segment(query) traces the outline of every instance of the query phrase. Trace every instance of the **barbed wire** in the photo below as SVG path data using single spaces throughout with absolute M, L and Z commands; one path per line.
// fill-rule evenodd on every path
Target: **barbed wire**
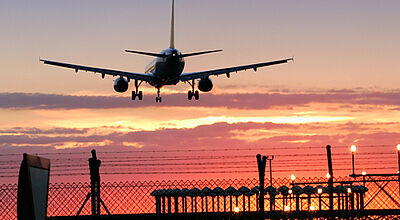
M 141 162 L 159 160 L 159 161 L 178 160 L 203 160 L 222 159 L 226 159 L 249 158 L 253 158 L 256 156 L 253 154 L 246 154 L 244 155 L 228 155 L 206 156 L 190 156 L 186 155 L 178 156 L 156 156 L 152 157 L 148 156 L 135 156 L 115 157 L 105 156 L 101 157 L 103 161 L 111 160 L 118 161 L 127 160 L 135 162 Z M 273 154 L 277 160 L 280 157 L 324 157 L 327 155 L 323 153 L 306 153 L 302 154 Z M 359 160 L 365 156 L 375 155 L 373 156 L 380 155 L 381 158 L 383 155 L 392 155 L 394 158 L 395 154 L 392 152 L 367 152 L 363 153 L 358 153 L 357 156 Z M 62 161 L 67 162 L 88 160 L 87 156 L 86 158 L 60 158 L 50 159 L 53 161 Z M 20 160 L 8 160 L 6 161 L 0 161 L 0 164 L 20 162 Z M 337 153 L 332 156 L 346 156 L 346 155 L 350 156 L 352 154 L 344 153 Z
M 268 150 L 279 150 L 286 149 L 284 150 L 297 149 L 325 149 L 325 146 L 288 146 L 286 147 L 263 147 L 241 148 L 225 148 L 203 149 L 182 149 L 160 150 L 138 150 L 116 151 L 98 151 L 97 154 L 115 154 L 138 153 L 166 153 L 187 152 L 217 152 L 219 151 L 223 152 L 230 151 L 245 151 Z M 40 155 L 78 155 L 91 154 L 86 151 L 80 152 L 47 152 L 37 153 Z M 386 145 L 381 144 L 379 145 L 357 145 L 358 148 L 365 148 L 388 147 L 393 147 L 394 150 L 397 145 L 390 145 L 386 144 Z M 0 157 L 7 156 L 20 156 L 22 153 L 8 153 L 4 154 L 0 154 Z M 338 148 L 349 148 L 350 150 L 350 145 L 331 145 L 333 149 Z

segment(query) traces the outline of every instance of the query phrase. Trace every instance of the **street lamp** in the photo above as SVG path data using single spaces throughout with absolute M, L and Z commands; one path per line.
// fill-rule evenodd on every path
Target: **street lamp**
M 355 177 L 355 153 L 357 148 L 356 145 L 351 145 L 350 149 L 352 153 L 352 165 L 353 177 Z

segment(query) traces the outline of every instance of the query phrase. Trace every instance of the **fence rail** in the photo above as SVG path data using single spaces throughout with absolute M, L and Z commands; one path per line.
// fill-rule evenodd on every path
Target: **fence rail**
M 137 214 L 156 213 L 156 198 L 150 194 L 154 191 L 162 189 L 190 189 L 195 188 L 202 189 L 206 187 L 213 189 L 217 187 L 224 189 L 231 187 L 238 189 L 243 186 L 251 189 L 259 184 L 258 179 L 218 179 L 214 180 L 149 181 L 137 182 L 112 182 L 102 183 L 101 197 L 105 204 L 112 214 Z M 192 197 L 188 196 L 185 200 L 180 197 L 175 197 L 165 198 L 163 212 L 184 212 L 185 206 L 187 212 L 213 212 L 230 212 L 236 207 L 239 211 L 257 211 L 257 195 L 247 196 L 233 196 L 198 196 Z M 76 214 L 85 199 L 90 187 L 88 183 L 51 183 L 49 189 L 48 216 L 72 216 Z M 381 186 L 374 182 L 356 183 L 359 185 L 365 185 L 368 189 L 364 196 L 365 205 L 365 209 L 399 209 L 399 201 L 400 201 L 397 177 L 382 177 L 378 180 L 382 182 Z M 17 184 L 10 184 L 6 185 L 0 185 L 0 219 L 16 219 L 17 199 Z M 321 210 L 327 210 L 328 199 L 326 194 L 319 195 L 315 192 L 309 195 L 305 194 L 299 195 L 299 209 L 304 211 L 310 209 Z M 273 199 L 275 210 L 296 209 L 296 200 L 294 196 L 290 196 L 286 197 L 281 194 L 277 194 Z M 335 209 L 345 209 L 349 203 L 344 196 L 335 195 Z M 290 187 L 291 180 L 286 178 L 273 180 L 274 187 L 278 188 L 285 185 Z M 313 183 L 325 182 L 327 178 L 303 178 L 295 181 L 302 182 Z M 265 205 L 265 210 L 271 210 L 270 202 L 273 198 L 267 193 Z M 90 214 L 90 206 L 88 203 L 82 211 L 82 215 L 86 215 Z M 335 181 L 350 181 L 355 179 L 348 177 L 343 177 L 339 178 L 335 178 Z M 101 214 L 105 214 L 104 209 Z

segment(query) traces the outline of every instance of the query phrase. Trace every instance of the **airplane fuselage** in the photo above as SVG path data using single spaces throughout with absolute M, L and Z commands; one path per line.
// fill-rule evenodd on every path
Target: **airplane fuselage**
M 167 55 L 164 57 L 156 57 L 146 66 L 145 73 L 151 75 L 152 77 L 151 85 L 157 88 L 161 88 L 165 85 L 176 85 L 180 81 L 179 77 L 183 71 L 185 64 L 184 58 L 180 56 L 182 55 L 180 51 L 174 48 L 169 48 L 159 53 L 162 55 Z

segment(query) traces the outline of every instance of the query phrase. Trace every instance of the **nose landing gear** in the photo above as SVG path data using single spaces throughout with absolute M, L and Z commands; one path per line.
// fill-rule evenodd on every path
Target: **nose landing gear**
M 193 96 L 195 99 L 195 100 L 199 100 L 199 92 L 197 89 L 196 92 L 194 88 L 195 86 L 195 81 L 193 80 L 190 82 L 189 80 L 188 82 L 192 88 L 192 90 L 189 90 L 188 93 L 188 100 L 192 100 Z
M 160 96 L 160 88 L 157 88 L 157 92 L 156 103 L 160 102 L 161 103 L 162 102 L 162 98 Z

